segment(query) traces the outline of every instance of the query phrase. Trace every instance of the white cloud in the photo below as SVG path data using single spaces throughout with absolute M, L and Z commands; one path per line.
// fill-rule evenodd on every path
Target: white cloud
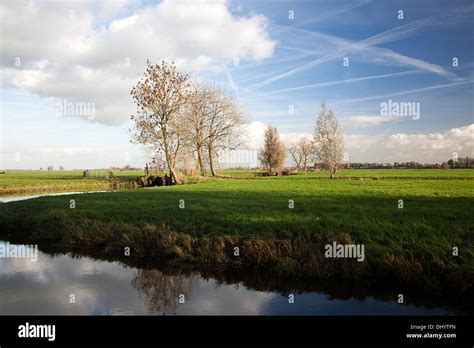
M 457 152 L 459 156 L 473 155 L 474 145 L 474 123 L 463 127 L 450 129 L 443 132 L 439 132 L 424 134 L 413 134 L 399 133 L 388 135 L 345 135 L 344 140 L 349 156 L 349 161 L 374 162 L 416 161 L 423 162 L 437 162 L 446 161 L 451 158 L 454 152 Z
M 266 33 L 267 20 L 264 16 L 255 14 L 249 17 L 235 17 L 229 10 L 227 0 L 172 1 L 166 0 L 157 5 L 137 9 L 135 1 L 114 1 L 109 8 L 109 2 L 97 3 L 92 1 L 74 2 L 41 2 L 19 1 L 0 4 L 0 13 L 2 24 L 1 77 L 4 84 L 24 89 L 44 97 L 64 98 L 71 101 L 95 103 L 96 109 L 95 121 L 107 124 L 118 124 L 128 119 L 134 108 L 129 92 L 139 72 L 143 72 L 147 58 L 156 61 L 163 59 L 175 60 L 178 68 L 188 71 L 220 71 L 235 58 L 260 61 L 272 55 L 275 46 Z M 120 18 L 110 19 L 119 14 Z
M 244 133 L 245 134 L 243 147 L 250 149 L 260 149 L 264 142 L 264 134 L 268 124 L 258 121 L 254 121 L 249 124 L 245 126 Z M 306 136 L 312 137 L 310 134 L 300 133 L 293 133 L 283 132 L 279 131 L 280 138 L 287 147 L 291 146 L 292 143 Z
M 267 128 L 267 124 L 259 121 L 254 121 L 244 127 L 243 133 L 245 134 L 243 147 L 250 149 L 257 149 L 261 147 L 263 143 L 265 129 Z
M 388 135 L 344 135 L 345 148 L 349 155 L 349 160 L 355 162 L 398 162 L 403 161 L 436 162 L 446 161 L 453 156 L 453 152 L 457 152 L 459 156 L 474 156 L 474 123 L 460 128 L 455 128 L 441 132 L 422 134 L 413 134 L 399 133 Z M 247 126 L 248 139 L 246 145 L 250 149 L 258 149 L 263 145 L 264 134 L 267 124 L 255 120 Z M 280 132 L 281 138 L 287 146 L 304 136 L 311 138 L 311 133 L 288 133 Z M 352 116 L 362 124 L 370 119 L 373 125 L 381 116 L 363 116 Z

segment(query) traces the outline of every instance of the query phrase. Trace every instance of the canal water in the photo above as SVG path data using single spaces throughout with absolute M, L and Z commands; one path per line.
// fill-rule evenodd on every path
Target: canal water
M 214 278 L 200 271 L 190 270 L 130 267 L 120 263 L 69 254 L 49 254 L 38 250 L 37 257 L 13 257 L 4 253 L 0 257 L 0 315 L 10 314 L 39 315 L 254 315 L 428 315 L 463 314 L 457 311 L 432 306 L 406 303 L 400 304 L 396 302 L 396 293 L 383 299 L 372 296 L 351 295 L 351 289 L 347 288 L 326 292 L 312 289 L 306 285 L 299 289 L 298 282 L 280 289 L 269 280 L 267 285 L 263 279 L 254 285 L 248 280 Z M 13 245 L 0 240 L 0 250 L 10 249 Z M 294 303 L 290 303 L 290 295 L 294 295 Z
M 32 199 L 41 197 L 52 196 L 74 195 L 77 194 L 89 194 L 96 193 L 113 192 L 111 191 L 100 190 L 98 191 L 89 191 L 71 192 L 49 193 L 45 193 L 33 195 L 14 195 L 0 196 L 0 203 L 7 203 L 12 202 Z

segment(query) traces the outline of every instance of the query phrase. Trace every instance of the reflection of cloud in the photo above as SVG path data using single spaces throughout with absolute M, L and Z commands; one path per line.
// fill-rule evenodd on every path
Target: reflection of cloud
M 301 294 L 297 293 L 294 304 L 289 305 L 287 296 L 276 293 L 270 281 L 271 291 L 258 291 L 238 283 L 222 283 L 212 279 L 206 279 L 197 273 L 189 271 L 175 270 L 169 273 L 156 270 L 139 270 L 116 263 L 94 260 L 90 258 L 75 258 L 65 255 L 52 257 L 40 252 L 38 262 L 32 263 L 25 259 L 0 259 L 0 314 L 52 315 L 155 314 L 210 315 L 322 314 L 326 315 L 337 314 L 441 314 L 446 313 L 441 309 L 428 310 L 411 306 L 401 306 L 394 301 L 385 302 L 372 299 L 353 298 L 355 290 L 344 291 L 340 300 L 329 300 L 329 296 L 316 292 Z M 178 304 L 178 297 L 181 293 L 185 294 L 185 304 Z M 69 294 L 75 294 L 76 304 L 69 304 Z M 266 289 L 268 284 L 266 281 L 256 289 Z M 251 281 L 264 281 L 257 276 Z
M 244 286 L 239 286 L 234 284 L 230 285 L 218 285 L 215 280 L 205 281 L 201 279 L 195 288 L 193 288 L 193 296 L 187 305 L 179 308 L 178 314 L 221 315 L 258 315 L 262 313 L 263 307 L 266 302 L 279 295 L 269 292 L 262 292 L 248 289 Z
M 147 302 L 147 307 L 150 314 L 209 315 L 256 315 L 261 313 L 263 303 L 278 295 L 250 290 L 243 286 L 233 285 L 218 285 L 215 280 L 205 280 L 196 274 L 178 274 L 168 275 L 156 270 L 140 270 L 133 282 L 133 286 Z M 185 304 L 179 304 L 178 298 L 180 294 L 185 294 Z
M 133 297 L 134 291 L 130 286 L 130 282 L 137 270 L 124 267 L 118 264 L 93 260 L 89 258 L 72 258 L 66 255 L 52 256 L 39 252 L 38 262 L 31 262 L 26 259 L 0 259 L 0 314 L 62 314 L 66 315 L 81 314 L 103 314 L 115 312 L 119 313 L 129 311 L 136 313 L 146 313 L 144 304 L 137 298 Z M 76 294 L 76 304 L 69 304 L 69 294 Z
M 156 270 L 140 270 L 122 266 L 121 264 L 95 260 L 85 257 L 71 257 L 67 255 L 51 256 L 39 252 L 38 261 L 34 262 L 24 259 L 0 259 L 0 314 L 30 314 L 77 315 L 90 314 L 94 315 L 111 314 L 259 314 L 263 303 L 276 294 L 252 291 L 243 286 L 227 285 L 218 285 L 215 280 L 206 280 L 195 274 L 181 273 L 168 275 Z M 178 294 L 185 294 L 185 304 L 178 304 Z M 72 293 L 76 296 L 76 304 L 70 304 L 68 298 Z

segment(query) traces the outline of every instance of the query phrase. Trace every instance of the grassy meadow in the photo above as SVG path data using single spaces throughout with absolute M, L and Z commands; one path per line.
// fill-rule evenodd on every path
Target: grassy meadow
M 0 176 L 0 196 L 15 195 L 49 192 L 93 191 L 110 189 L 110 181 L 106 179 L 106 169 L 90 170 L 90 177 L 83 178 L 83 170 L 54 171 L 26 170 L 8 171 Z M 447 180 L 456 179 L 473 178 L 472 170 L 466 169 L 451 170 L 425 169 L 347 169 L 339 171 L 340 178 L 359 178 L 382 179 L 386 178 L 399 179 L 415 178 L 426 179 L 442 179 Z M 248 170 L 222 170 L 217 172 L 222 176 L 238 179 L 255 178 L 259 176 L 259 172 Z M 126 183 L 144 174 L 142 170 L 117 170 L 113 172 L 116 182 Z M 298 173 L 291 176 L 291 180 L 313 178 L 328 178 L 325 171 L 307 173 Z M 289 177 L 279 177 L 270 179 L 287 180 Z
M 346 179 L 330 180 L 326 172 L 299 173 L 290 176 L 263 177 L 249 171 L 222 171 L 220 178 L 208 178 L 192 184 L 40 198 L 0 204 L 0 234 L 12 240 L 42 242 L 67 248 L 87 249 L 119 255 L 129 246 L 134 257 L 163 260 L 259 267 L 282 275 L 355 277 L 362 276 L 390 276 L 402 281 L 415 282 L 428 279 L 437 289 L 454 287 L 461 292 L 472 288 L 474 271 L 474 170 L 343 170 L 338 174 Z M 0 183 L 7 192 L 10 187 L 33 186 L 39 182 L 49 187 L 92 189 L 108 182 L 104 179 L 82 179 L 79 172 L 18 172 L 3 174 Z M 359 263 L 354 260 L 329 260 L 324 257 L 324 245 L 331 242 L 365 244 L 366 262 Z M 127 180 L 142 173 L 116 172 Z M 242 256 L 234 257 L 233 250 L 238 245 Z M 452 256 L 452 247 L 459 247 L 459 256 Z M 75 200 L 75 209 L 70 208 L 71 198 Z M 399 200 L 403 200 L 403 208 L 399 209 Z M 288 208 L 292 200 L 295 208 Z

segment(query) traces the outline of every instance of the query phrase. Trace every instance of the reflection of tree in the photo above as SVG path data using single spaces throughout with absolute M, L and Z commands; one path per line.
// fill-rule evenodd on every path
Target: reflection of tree
M 317 278 L 312 279 L 276 277 L 274 274 L 260 270 L 217 267 L 183 267 L 183 265 L 153 265 L 160 268 L 161 272 L 156 270 L 139 270 L 131 285 L 148 301 L 149 312 L 164 313 L 175 313 L 178 304 L 179 294 L 184 294 L 188 303 L 192 289 L 200 279 L 204 281 L 216 281 L 216 286 L 242 285 L 251 291 L 270 292 L 277 292 L 286 297 L 289 293 L 323 293 L 334 299 L 349 299 L 354 298 L 362 300 L 372 296 L 375 300 L 392 301 L 398 294 L 401 286 L 398 280 L 383 278 L 359 279 L 352 279 L 335 278 L 331 279 Z M 405 302 L 414 305 L 428 308 L 435 307 L 446 308 L 461 313 L 474 313 L 474 308 L 469 291 L 458 289 L 457 297 L 449 296 L 441 296 L 428 287 L 424 288 L 419 285 L 403 284 L 403 293 L 409 295 L 405 297 Z M 74 258 L 91 257 L 97 260 L 108 261 L 113 261 L 117 259 L 104 257 L 104 254 L 92 254 L 88 252 L 67 253 Z M 62 257 L 66 252 L 41 246 L 40 251 L 55 257 Z M 131 263 L 129 258 L 124 257 L 121 261 L 130 266 L 136 268 L 144 267 L 143 263 Z
M 151 312 L 166 314 L 175 314 L 179 301 L 179 295 L 184 294 L 186 302 L 193 286 L 197 283 L 199 276 L 182 274 L 166 275 L 157 270 L 144 270 L 139 270 L 137 275 L 132 282 L 132 286 L 147 300 L 148 306 L 148 311 Z

